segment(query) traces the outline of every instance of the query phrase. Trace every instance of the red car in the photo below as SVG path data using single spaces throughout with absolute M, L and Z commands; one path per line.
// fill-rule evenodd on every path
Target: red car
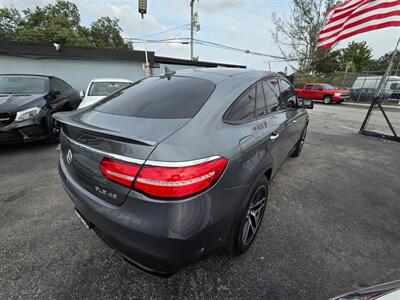
M 337 88 L 329 84 L 319 83 L 308 83 L 304 85 L 304 89 L 295 89 L 296 95 L 297 93 L 298 98 L 305 99 L 310 99 L 316 101 L 321 101 L 325 104 L 336 103 L 341 103 L 350 99 L 350 92 L 347 90 Z

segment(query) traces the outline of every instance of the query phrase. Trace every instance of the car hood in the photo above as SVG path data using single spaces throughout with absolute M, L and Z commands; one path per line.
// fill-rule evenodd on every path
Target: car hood
M 85 96 L 81 103 L 80 104 L 78 108 L 82 108 L 93 104 L 96 103 L 106 97 L 107 96 Z
M 5 112 L 10 113 L 20 111 L 27 108 L 35 106 L 42 106 L 45 101 L 44 98 L 45 94 L 0 94 L 0 112 Z

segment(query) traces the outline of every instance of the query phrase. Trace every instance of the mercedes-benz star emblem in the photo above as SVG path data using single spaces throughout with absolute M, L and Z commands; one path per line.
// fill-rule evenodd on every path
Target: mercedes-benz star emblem
M 68 164 L 71 164 L 73 158 L 72 151 L 69 149 L 68 149 L 66 157 L 66 160 Z

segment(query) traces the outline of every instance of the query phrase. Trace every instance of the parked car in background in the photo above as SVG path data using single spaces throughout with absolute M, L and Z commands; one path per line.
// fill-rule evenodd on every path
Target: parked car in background
M 56 112 L 73 110 L 77 108 L 80 102 L 79 93 L 64 81 L 54 76 L 32 75 L 13 75 L 0 75 L 0 143 L 5 143 L 24 142 L 43 139 L 48 139 L 56 143 L 57 137 L 53 131 L 54 124 L 51 116 Z
M 341 103 L 350 99 L 350 91 L 344 89 L 340 89 L 329 84 L 319 83 L 306 83 L 303 89 L 295 89 L 297 96 L 302 99 L 310 99 L 314 101 L 321 101 L 325 104 L 336 103 Z
M 353 89 L 367 88 L 370 89 L 377 89 L 382 79 L 382 76 L 372 76 L 366 75 L 364 76 L 358 76 L 354 82 L 352 88 Z M 388 76 L 387 80 L 384 87 L 383 88 L 387 90 L 395 91 L 396 90 L 400 90 L 400 76 Z
M 351 100 L 356 102 L 360 101 L 365 102 L 371 102 L 375 96 L 376 92 L 376 88 L 359 88 L 355 89 L 351 88 L 350 91 L 350 96 Z M 390 90 L 384 89 L 383 89 L 381 93 L 381 94 L 383 101 L 387 101 L 391 96 L 392 92 Z
M 145 271 L 165 276 L 171 275 L 183 267 L 221 248 L 237 253 L 244 253 L 254 241 L 266 208 L 269 184 L 287 157 L 300 155 L 305 138 L 309 119 L 305 108 L 312 108 L 312 101 L 298 101 L 293 88 L 286 79 L 277 74 L 245 69 L 207 68 L 194 70 L 168 71 L 164 75 L 145 78 L 120 90 L 89 108 L 83 108 L 71 113 L 60 113 L 55 117 L 61 125 L 61 148 L 59 170 L 65 189 L 73 201 L 78 216 L 88 228 L 93 228 L 100 238 L 120 253 L 126 260 Z
M 377 90 L 376 88 L 363 88 L 355 89 L 351 88 L 350 91 L 350 97 L 352 101 L 359 102 L 359 101 L 364 102 L 372 102 L 376 94 Z M 399 90 L 382 89 L 380 98 L 383 104 L 400 104 L 400 90 Z
M 371 102 L 375 95 L 382 79 L 382 76 L 371 76 L 368 75 L 364 76 L 360 76 L 356 78 L 351 89 L 351 97 L 353 101 L 366 101 Z M 382 89 L 381 98 L 383 103 L 396 104 L 400 104 L 400 76 L 388 76 L 387 80 Z
M 104 78 L 101 79 L 95 79 L 90 82 L 86 91 L 87 92 L 81 91 L 80 94 L 82 101 L 78 108 L 82 108 L 93 104 L 99 101 L 105 97 L 125 87 L 133 82 L 130 80 L 124 79 Z

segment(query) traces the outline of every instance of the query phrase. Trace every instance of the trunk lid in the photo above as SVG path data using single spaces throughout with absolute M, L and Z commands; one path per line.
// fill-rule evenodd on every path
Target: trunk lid
M 107 179 L 102 173 L 99 166 L 103 158 L 109 158 L 130 163 L 143 164 L 158 143 L 186 124 L 191 119 L 160 119 L 140 118 L 110 114 L 88 109 L 73 112 L 56 114 L 55 119 L 61 123 L 61 160 L 70 176 L 84 189 L 105 201 L 120 206 L 124 201 L 130 189 Z

